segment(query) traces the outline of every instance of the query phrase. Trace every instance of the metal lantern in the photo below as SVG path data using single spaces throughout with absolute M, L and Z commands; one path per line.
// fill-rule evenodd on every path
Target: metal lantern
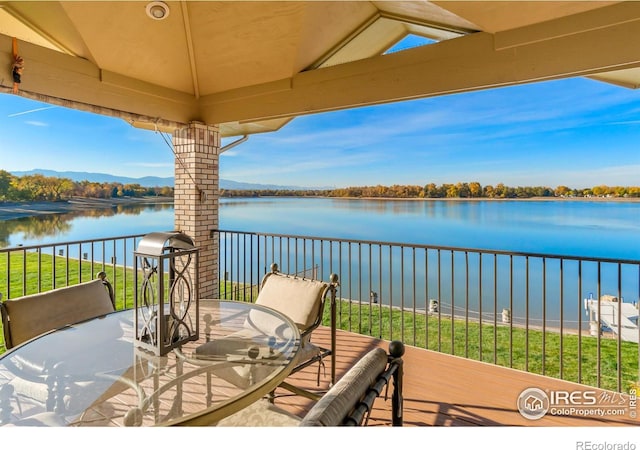
M 161 356 L 189 341 L 198 340 L 199 330 L 198 262 L 198 250 L 189 236 L 179 232 L 155 232 L 144 235 L 134 253 L 135 317 L 135 341 L 137 345 L 152 351 L 157 355 Z

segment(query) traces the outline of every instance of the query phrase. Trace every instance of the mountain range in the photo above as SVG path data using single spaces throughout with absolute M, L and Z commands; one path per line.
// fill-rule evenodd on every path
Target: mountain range
M 12 171 L 11 173 L 15 176 L 33 175 L 38 174 L 48 177 L 63 178 L 67 178 L 77 182 L 85 181 L 103 183 L 139 184 L 144 187 L 155 187 L 174 186 L 174 177 L 158 177 L 150 176 L 138 178 L 125 177 L 102 173 L 63 171 L 63 172 L 45 169 L 33 169 L 28 171 Z M 267 184 L 261 184 L 241 182 L 224 179 L 220 179 L 220 188 L 231 190 L 303 190 L 326 189 L 324 188 L 311 188 L 296 186 L 286 186 Z

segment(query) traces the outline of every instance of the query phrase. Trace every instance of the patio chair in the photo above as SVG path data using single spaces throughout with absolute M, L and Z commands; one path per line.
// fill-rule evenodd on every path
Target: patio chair
M 267 399 L 263 399 L 236 413 L 218 422 L 216 426 L 249 426 L 253 427 L 270 426 L 366 426 L 376 398 L 380 397 L 384 388 L 386 401 L 390 381 L 393 381 L 391 420 L 393 426 L 403 426 L 403 406 L 402 389 L 404 344 L 399 341 L 392 341 L 389 346 L 389 355 L 381 348 L 374 348 L 364 356 L 316 403 L 302 419 L 273 404 Z
M 115 303 L 112 286 L 106 277 L 106 272 L 100 272 L 95 280 L 90 281 L 49 291 L 6 300 L 0 302 L 0 311 L 2 318 L 3 330 L 6 348 L 10 349 L 41 334 L 63 326 L 79 322 L 115 311 Z
M 324 365 L 324 358 L 331 355 L 331 386 L 335 381 L 335 304 L 338 276 L 332 273 L 329 282 L 321 281 L 280 273 L 277 264 L 271 264 L 271 271 L 262 278 L 260 291 L 254 303 L 279 311 L 297 324 L 301 337 L 301 348 L 296 357 L 292 374 L 318 362 L 317 384 L 320 385 L 320 373 Z M 272 328 L 265 314 L 255 313 L 246 324 L 246 333 L 239 332 L 238 335 L 212 341 L 201 346 L 195 351 L 202 356 L 209 355 L 232 354 L 245 346 L 243 339 L 258 335 L 268 336 L 278 332 Z M 239 386 L 243 386 L 254 381 L 260 374 L 256 373 L 254 364 L 244 366 L 240 365 L 235 367 L 219 371 L 218 375 Z M 311 340 L 312 333 L 322 322 L 326 300 L 330 300 L 331 316 L 331 338 L 330 349 L 315 345 Z M 322 393 L 298 388 L 284 381 L 281 386 L 293 393 L 317 400 Z
M 11 349 L 44 333 L 113 312 L 115 308 L 113 289 L 104 272 L 100 272 L 97 279 L 45 292 L 2 301 L 0 305 L 5 343 L 6 349 Z M 5 366 L 17 376 L 9 383 L 18 399 L 28 399 L 44 406 L 46 411 L 74 409 L 69 403 L 71 396 L 56 394 L 82 388 L 83 383 L 65 379 L 64 363 L 59 363 L 51 367 L 48 362 L 46 348 L 27 357 L 18 351 L 12 352 L 4 358 Z M 64 390 L 53 386 L 64 382 L 65 386 Z M 81 339 L 75 345 L 84 345 Z M 69 347 L 69 352 L 73 355 L 73 349 Z
M 330 275 L 330 282 L 326 282 L 280 273 L 276 263 L 271 265 L 271 272 L 265 275 L 261 283 L 261 288 L 255 303 L 277 310 L 287 316 L 298 326 L 301 336 L 301 348 L 298 354 L 292 374 L 318 362 L 317 385 L 320 384 L 321 369 L 325 367 L 324 358 L 329 356 L 331 361 L 330 374 L 330 387 L 335 383 L 336 331 L 336 295 L 338 284 L 338 277 L 335 273 Z M 330 349 L 315 345 L 311 340 L 312 334 L 322 322 L 324 309 L 328 299 L 330 303 Z M 285 381 L 281 386 L 293 393 L 317 400 L 322 393 L 299 388 Z

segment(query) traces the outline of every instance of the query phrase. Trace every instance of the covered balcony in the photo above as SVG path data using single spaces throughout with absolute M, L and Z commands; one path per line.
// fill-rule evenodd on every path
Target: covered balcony
M 122 119 L 136 127 L 172 134 L 175 159 L 175 229 L 192 237 L 201 254 L 198 277 L 200 297 L 249 301 L 271 261 L 290 273 L 301 272 L 323 279 L 334 271 L 341 278 L 339 366 L 342 371 L 366 349 L 398 338 L 408 344 L 404 418 L 407 425 L 637 425 L 636 415 L 596 417 L 549 415 L 537 422 L 522 417 L 515 406 L 522 390 L 533 385 L 554 392 L 578 392 L 615 402 L 623 395 L 628 409 L 635 400 L 638 376 L 638 340 L 627 340 L 621 307 L 604 332 L 597 321 L 606 317 L 599 305 L 594 330 L 585 318 L 588 294 L 638 298 L 638 261 L 594 260 L 543 254 L 518 254 L 479 249 L 426 248 L 409 244 L 344 241 L 318 237 L 247 234 L 219 230 L 219 155 L 226 149 L 221 140 L 275 131 L 300 115 L 570 77 L 586 77 L 631 88 L 640 86 L 640 47 L 629 44 L 640 34 L 640 2 L 463 2 L 459 1 L 146 2 L 0 1 L 0 63 L 11 70 L 0 80 L 0 92 Z M 99 268 L 108 271 L 118 296 L 118 308 L 131 308 L 130 259 L 139 235 L 92 242 L 54 243 L 48 248 L 5 249 L 2 294 L 9 298 L 24 295 L 35 285 L 38 291 L 80 282 Z M 399 52 L 387 52 L 408 35 L 421 36 L 427 44 Z M 292 398 L 289 408 L 300 412 L 309 406 Z M 38 267 L 37 273 L 27 272 L 27 264 Z M 372 423 L 384 414 L 373 412 Z
M 281 235 L 223 230 L 210 230 L 219 248 L 219 298 L 243 302 L 255 301 L 260 289 L 260 282 L 275 260 L 284 272 L 311 279 L 326 280 L 334 273 L 339 281 L 336 310 L 338 332 L 335 369 L 328 357 L 320 370 L 315 364 L 289 377 L 291 383 L 313 390 L 328 390 L 333 369 L 338 379 L 373 347 L 387 348 L 390 340 L 400 340 L 407 345 L 404 360 L 404 426 L 609 426 L 638 424 L 632 398 L 637 389 L 638 363 L 638 302 L 611 302 L 602 292 L 615 292 L 618 298 L 631 297 L 640 287 L 640 261 L 510 252 L 461 248 L 431 247 L 415 244 L 348 240 L 325 237 Z M 114 237 L 106 240 L 63 242 L 47 245 L 0 249 L 0 289 L 9 299 L 71 285 L 91 279 L 95 272 L 105 272 L 113 285 L 117 310 L 133 308 L 135 291 L 133 254 L 144 235 Z M 547 392 L 573 393 L 596 399 L 596 407 L 576 408 L 563 398 L 556 402 L 554 412 L 533 420 L 522 414 L 517 405 L 521 394 L 532 387 Z M 301 417 L 314 405 L 314 401 L 282 389 L 277 392 L 276 404 Z M 374 426 L 389 426 L 390 399 L 378 398 L 367 424 Z M 330 310 L 326 309 L 322 326 L 312 334 L 315 345 L 330 348 Z M 606 312 L 608 307 L 627 305 L 632 313 L 622 316 L 623 308 L 617 308 L 620 320 Z M 592 320 L 599 310 L 602 321 Z M 604 301 L 591 303 L 596 295 Z

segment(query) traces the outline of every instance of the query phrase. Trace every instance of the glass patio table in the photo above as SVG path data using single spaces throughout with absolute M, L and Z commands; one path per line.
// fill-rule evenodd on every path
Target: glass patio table
M 45 334 L 14 348 L 0 356 L 0 425 L 83 426 L 130 426 L 209 425 L 251 404 L 277 387 L 291 371 L 300 345 L 300 336 L 297 326 L 285 316 L 274 310 L 250 303 L 218 300 L 200 300 L 200 331 L 198 340 L 189 342 L 161 357 L 134 344 L 134 309 L 119 311 Z

